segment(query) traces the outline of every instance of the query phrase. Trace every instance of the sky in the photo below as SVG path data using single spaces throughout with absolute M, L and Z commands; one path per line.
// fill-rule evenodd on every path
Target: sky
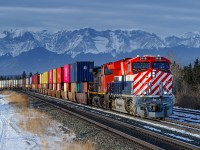
M 72 30 L 90 27 L 98 30 L 102 30 L 111 29 L 109 30 L 122 29 L 127 30 L 138 29 L 157 34 L 160 36 L 177 35 L 191 31 L 200 31 L 200 0 L 0 0 L 0 30 L 22 29 L 35 30 L 48 30 L 52 31 L 63 30 Z

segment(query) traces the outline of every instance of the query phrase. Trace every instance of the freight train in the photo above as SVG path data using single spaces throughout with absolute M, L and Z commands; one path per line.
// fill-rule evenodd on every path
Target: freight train
M 164 57 L 144 55 L 146 56 L 139 56 L 132 58 L 126 58 L 117 61 L 104 64 L 100 67 L 94 67 L 94 62 L 88 61 L 81 61 L 59 67 L 40 74 L 36 74 L 31 77 L 15 80 L 4 80 L 0 81 L 0 88 L 10 87 L 11 88 L 20 88 L 63 99 L 69 100 L 78 103 L 120 112 L 121 112 L 146 118 L 159 118 L 161 119 L 170 116 L 173 112 L 174 96 L 172 92 L 172 85 L 173 77 L 170 70 L 170 60 Z

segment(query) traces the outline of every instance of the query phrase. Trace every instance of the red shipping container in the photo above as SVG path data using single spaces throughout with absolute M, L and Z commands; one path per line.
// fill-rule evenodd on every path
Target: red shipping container
M 70 81 L 70 64 L 68 64 L 64 66 L 63 69 L 63 82 L 65 83 L 69 83 Z
M 63 71 L 62 67 L 60 67 L 56 69 L 57 71 L 57 83 L 61 83 L 62 81 L 62 74 L 63 72 L 62 69 Z
M 49 72 L 49 83 L 52 84 L 53 82 L 53 71 L 51 69 Z
M 32 83 L 37 84 L 39 83 L 39 76 L 40 75 L 36 74 L 34 76 L 34 82 Z
M 32 84 L 34 84 L 34 76 L 30 77 L 32 78 Z

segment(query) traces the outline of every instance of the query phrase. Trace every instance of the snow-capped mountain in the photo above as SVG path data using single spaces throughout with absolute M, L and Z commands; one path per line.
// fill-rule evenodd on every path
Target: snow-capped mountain
M 44 31 L 36 32 L 20 30 L 16 30 L 6 31 L 0 33 L 0 55 L 5 55 L 3 54 L 10 53 L 13 57 L 17 56 L 23 52 L 25 52 L 35 48 L 42 47 L 52 52 L 59 54 L 69 54 L 73 57 L 81 53 L 87 54 L 88 53 L 96 54 L 103 53 L 112 53 L 113 56 L 117 55 L 115 54 L 130 52 L 137 49 L 157 49 L 162 47 L 166 47 L 165 42 L 155 34 L 146 32 L 139 30 L 128 31 L 120 30 L 115 30 L 113 31 L 109 30 L 103 31 L 99 31 L 89 28 L 77 30 L 71 31 L 59 31 L 55 33 L 51 33 L 45 30 Z
M 121 59 L 128 57 L 134 57 L 137 55 L 159 55 L 171 58 L 181 64 L 193 63 L 196 58 L 200 58 L 200 32 L 189 32 L 176 36 L 169 36 L 163 39 L 155 34 L 139 30 L 113 30 L 98 31 L 90 28 L 80 29 L 81 30 L 50 32 L 46 30 L 36 32 L 24 30 L 13 30 L 0 32 L 0 75 L 5 74 L 5 75 L 12 74 L 20 74 L 24 71 L 28 72 L 32 71 L 33 73 L 38 72 L 43 72 L 56 67 L 82 60 L 86 61 L 90 60 L 95 62 L 95 65 L 101 65 L 107 62 L 115 61 Z
M 169 46 L 167 47 L 171 47 L 183 45 L 187 47 L 194 48 L 199 48 L 200 46 L 200 32 L 196 32 L 198 31 L 194 32 L 188 32 L 178 36 L 170 36 L 165 38 L 166 44 Z

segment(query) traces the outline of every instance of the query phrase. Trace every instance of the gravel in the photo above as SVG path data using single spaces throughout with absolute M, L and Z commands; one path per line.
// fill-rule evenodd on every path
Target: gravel
M 94 125 L 83 120 L 72 115 L 59 110 L 40 101 L 33 98 L 29 98 L 30 102 L 30 107 L 36 108 L 43 111 L 48 113 L 52 118 L 58 121 L 64 125 L 61 127 L 63 131 L 68 132 L 70 131 L 68 129 L 72 130 L 76 134 L 76 138 L 74 140 L 81 142 L 84 142 L 89 140 L 93 142 L 94 144 L 96 149 L 103 150 L 112 150 L 110 149 L 117 150 L 129 150 L 144 149 L 144 147 L 142 147 L 136 143 L 134 143 L 117 135 L 111 133 Z

